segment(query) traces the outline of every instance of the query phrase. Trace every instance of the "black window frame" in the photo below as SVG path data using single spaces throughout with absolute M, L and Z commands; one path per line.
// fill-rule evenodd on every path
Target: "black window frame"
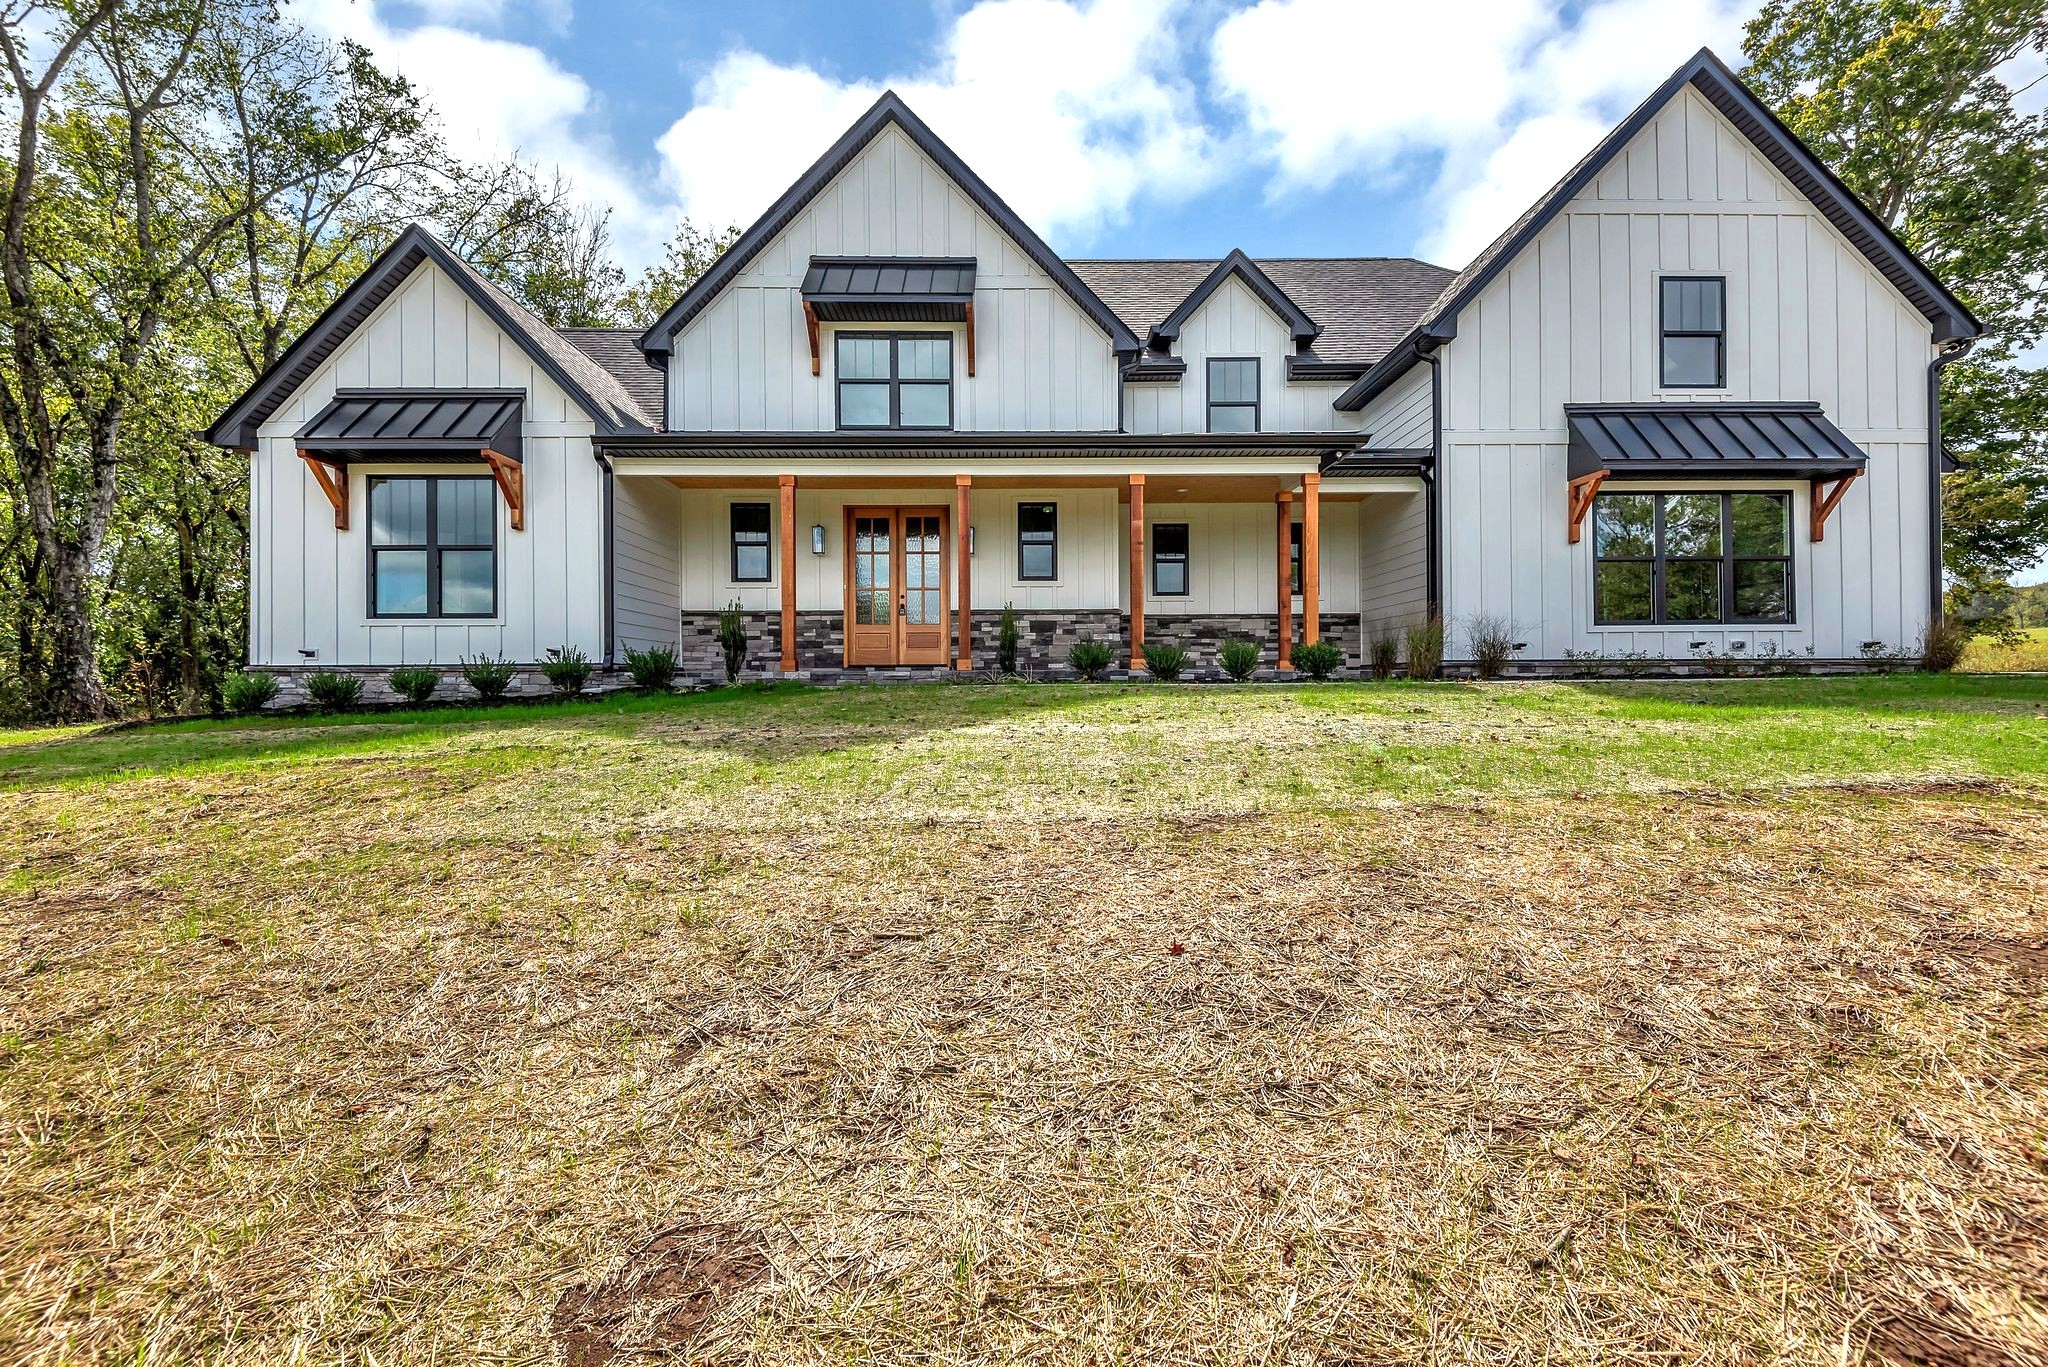
M 1059 577 L 1059 521 L 1057 500 L 1027 500 L 1017 503 L 1016 516 L 1017 554 L 1016 575 L 1019 582 L 1056 582 Z M 1046 543 L 1051 553 L 1050 571 L 1044 575 L 1026 574 L 1025 569 L 1025 537 L 1024 512 L 1025 508 L 1044 508 L 1051 516 L 1050 537 Z
M 948 431 L 954 429 L 956 420 L 954 339 L 952 333 L 944 331 L 838 331 L 833 337 L 835 406 L 836 430 L 865 431 Z M 885 382 L 878 378 L 846 378 L 840 373 L 839 342 L 852 340 L 881 340 L 889 342 L 889 421 L 883 424 L 848 423 L 844 418 L 843 396 L 846 385 L 872 385 Z M 946 380 L 906 379 L 901 376 L 900 343 L 907 340 L 921 341 L 936 340 L 946 343 L 947 375 Z M 942 424 L 918 424 L 906 426 L 901 420 L 901 398 L 904 387 L 933 387 L 944 386 L 947 397 L 946 421 Z
M 1792 494 L 1782 490 L 1616 489 L 1597 494 L 1589 516 L 1591 532 L 1593 620 L 1596 626 L 1633 627 L 1711 627 L 1784 626 L 1797 624 Z M 1665 499 L 1694 496 L 1719 497 L 1721 553 L 1718 557 L 1668 556 L 1665 541 Z M 1643 496 L 1654 500 L 1651 555 L 1602 555 L 1599 546 L 1598 516 L 1602 500 Z M 1785 553 L 1771 556 L 1737 555 L 1734 541 L 1733 498 L 1743 496 L 1770 498 L 1781 504 L 1785 531 Z M 1717 563 L 1718 617 L 1711 619 L 1669 617 L 1666 610 L 1667 566 L 1671 563 Z M 1613 618 L 1601 616 L 1598 586 L 1599 566 L 1609 563 L 1649 564 L 1651 616 L 1644 618 Z M 1785 613 L 1776 617 L 1740 617 L 1735 615 L 1736 566 L 1743 563 L 1782 563 L 1785 568 Z
M 764 584 L 774 582 L 776 556 L 773 549 L 775 544 L 774 505 L 766 500 L 735 500 L 728 504 L 728 538 L 730 582 L 736 584 Z M 737 524 L 737 513 L 743 509 L 760 509 L 763 523 L 761 544 L 764 548 L 764 572 L 758 576 L 743 576 L 740 572 L 741 531 Z
M 1216 356 L 1207 358 L 1205 365 L 1205 413 L 1206 431 L 1215 433 L 1214 421 L 1215 411 L 1220 408 L 1249 408 L 1253 411 L 1251 432 L 1255 433 L 1261 430 L 1263 388 L 1261 358 L 1254 356 Z M 1215 391 L 1214 372 L 1218 364 L 1248 364 L 1252 367 L 1253 387 L 1253 398 L 1248 401 L 1239 400 L 1219 401 L 1213 397 Z
M 1657 387 L 1661 389 L 1713 390 L 1727 388 L 1727 349 L 1728 303 L 1727 278 L 1723 275 L 1684 274 L 1659 276 L 1659 331 Z M 1669 285 L 1685 283 L 1714 284 L 1720 292 L 1718 314 L 1721 326 L 1713 330 L 1675 328 L 1671 325 L 1669 314 Z M 1665 355 L 1667 341 L 1673 338 L 1712 337 L 1715 341 L 1715 379 L 1711 382 L 1671 382 L 1664 378 L 1666 371 Z
M 403 475 L 371 475 L 365 480 L 366 616 L 374 620 L 426 621 L 430 620 L 489 621 L 499 617 L 500 599 L 498 529 L 498 492 L 495 480 L 489 475 Z M 377 569 L 380 551 L 425 551 L 427 558 L 427 611 L 420 613 L 381 612 L 377 602 Z M 491 603 L 489 611 L 478 613 L 451 613 L 442 611 L 442 553 L 446 551 L 484 551 L 491 553 Z M 375 540 L 374 496 L 379 486 L 414 481 L 426 484 L 425 542 L 379 543 Z M 442 483 L 475 482 L 490 486 L 489 543 L 444 542 L 439 539 L 439 494 Z
M 1186 597 L 1191 595 L 1192 559 L 1191 524 L 1184 522 L 1152 523 L 1149 539 L 1149 551 L 1151 591 L 1155 597 Z M 1176 563 L 1180 566 L 1182 587 L 1176 591 L 1160 588 L 1159 571 L 1164 555 L 1166 563 Z M 1160 542 L 1160 533 L 1168 530 L 1178 531 L 1181 538 L 1181 547 L 1177 557 L 1163 551 Z
M 1301 520 L 1290 521 L 1289 539 L 1290 596 L 1298 597 L 1302 595 L 1303 549 L 1304 524 Z

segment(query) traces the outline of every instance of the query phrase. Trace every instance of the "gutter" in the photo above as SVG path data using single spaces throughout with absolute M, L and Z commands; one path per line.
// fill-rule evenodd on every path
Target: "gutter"
M 1425 347 L 1417 345 L 1417 359 L 1430 367 L 1431 406 L 1430 471 L 1426 486 L 1426 514 L 1428 547 L 1426 593 L 1429 613 L 1432 618 L 1441 618 L 1442 553 L 1442 429 L 1441 358 L 1437 353 L 1439 343 L 1431 342 Z
M 1942 509 L 1944 452 L 1942 438 L 1940 371 L 1946 366 L 1967 356 L 1975 344 L 1975 337 L 1968 337 L 1950 343 L 1928 364 L 1928 411 L 1929 517 L 1930 625 L 1940 623 L 1945 613 Z
M 593 446 L 593 453 L 602 470 L 601 514 L 602 520 L 602 664 L 608 670 L 615 666 L 615 493 L 613 464 L 604 453 Z

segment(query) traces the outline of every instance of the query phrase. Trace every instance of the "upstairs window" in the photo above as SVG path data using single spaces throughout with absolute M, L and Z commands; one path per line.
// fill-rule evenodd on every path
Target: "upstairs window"
M 1791 622 L 1790 501 L 1788 495 L 1767 493 L 1600 494 L 1594 507 L 1595 621 L 1602 624 L 1702 624 Z
M 1667 277 L 1661 281 L 1660 326 L 1660 383 L 1667 388 L 1718 388 L 1726 386 L 1725 280 L 1719 277 Z
M 1259 360 L 1255 358 L 1211 358 L 1207 362 L 1208 431 L 1212 433 L 1250 433 L 1259 431 Z
M 952 426 L 951 335 L 925 333 L 921 334 L 839 334 L 835 341 L 838 426 L 842 429 L 946 429 Z
M 1018 504 L 1018 579 L 1023 580 L 1055 580 L 1057 576 L 1057 505 L 1048 501 Z
M 730 506 L 731 580 L 736 583 L 765 583 L 771 579 L 770 530 L 770 504 L 763 503 L 735 503 Z
M 382 618 L 488 618 L 496 615 L 496 488 L 490 477 L 407 478 L 373 477 L 368 480 L 369 517 L 369 616 Z
M 1157 596 L 1186 596 L 1189 592 L 1189 525 L 1183 524 L 1154 524 L 1151 537 L 1152 591 Z

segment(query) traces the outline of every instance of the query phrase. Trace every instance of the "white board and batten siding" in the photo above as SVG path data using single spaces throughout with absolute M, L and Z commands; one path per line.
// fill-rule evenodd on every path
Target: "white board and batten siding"
M 262 426 L 251 462 L 251 663 L 256 666 L 452 664 L 485 653 L 531 663 L 550 647 L 573 644 L 598 660 L 603 650 L 603 511 L 601 474 L 592 454 L 593 423 L 457 286 L 430 263 L 422 263 Z M 486 474 L 481 463 L 354 466 L 349 470 L 350 528 L 335 529 L 333 509 L 296 451 L 292 436 L 343 387 L 515 388 L 525 391 L 523 445 L 526 528 L 513 532 L 504 500 L 497 496 L 497 615 L 489 620 L 414 621 L 372 618 L 369 613 L 367 477 L 372 474 Z
M 669 371 L 671 428 L 681 431 L 832 431 L 836 426 L 833 325 L 821 325 L 821 374 L 813 377 L 800 288 L 811 256 L 947 256 L 975 258 L 976 375 L 967 376 L 964 326 L 844 324 L 846 331 L 948 331 L 953 337 L 955 428 L 964 431 L 1104 431 L 1117 427 L 1117 377 L 1110 339 L 1100 326 L 910 138 L 892 125 L 877 135 L 678 335 Z
M 1184 323 L 1173 353 L 1188 367 L 1178 382 L 1140 382 L 1126 385 L 1126 426 L 1132 433 L 1205 433 L 1208 429 L 1207 361 L 1211 358 L 1256 358 L 1259 362 L 1260 432 L 1300 432 L 1357 429 L 1357 416 L 1334 409 L 1333 402 L 1346 386 L 1338 381 L 1289 381 L 1286 361 L 1296 352 L 1290 328 L 1248 287 L 1234 275 L 1217 288 Z
M 1458 337 L 1443 348 L 1446 611 L 1456 622 L 1492 615 L 1514 623 L 1532 658 L 1559 659 L 1568 648 L 1688 659 L 1696 642 L 1854 658 L 1866 640 L 1909 645 L 1924 628 L 1929 603 L 1926 367 L 1933 354 L 1927 320 L 1703 98 L 1683 89 L 1461 314 Z M 1595 625 L 1592 610 L 1592 536 L 1570 546 L 1566 537 L 1567 403 L 1815 400 L 1870 459 L 1816 544 L 1808 540 L 1808 489 L 1804 480 L 1662 487 L 1775 489 L 1793 495 L 1794 622 L 1784 625 L 1655 628 Z M 1715 274 L 1727 280 L 1727 388 L 1666 390 L 1659 384 L 1658 281 L 1667 274 Z M 1464 653 L 1454 625 L 1451 654 Z

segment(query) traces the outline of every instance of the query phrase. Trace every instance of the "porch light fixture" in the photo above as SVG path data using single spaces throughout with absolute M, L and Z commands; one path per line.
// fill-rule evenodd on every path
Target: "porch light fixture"
M 825 553 L 825 527 L 821 524 L 814 524 L 811 530 L 811 549 L 813 554 L 821 556 Z
M 970 524 L 968 531 L 968 554 L 971 556 L 975 555 L 976 539 L 976 529 L 974 525 Z

